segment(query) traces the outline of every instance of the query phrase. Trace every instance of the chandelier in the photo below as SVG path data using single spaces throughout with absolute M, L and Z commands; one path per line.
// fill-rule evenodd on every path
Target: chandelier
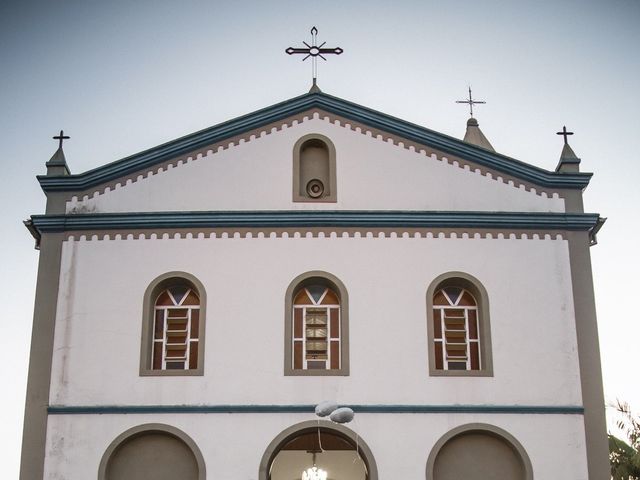
M 312 457 L 313 466 L 309 468 L 302 472 L 301 480 L 327 480 L 327 472 L 324 470 L 316 466 L 316 454 L 317 453 L 313 452 Z
M 315 465 L 309 468 L 302 473 L 302 480 L 327 480 L 327 472 L 321 469 Z

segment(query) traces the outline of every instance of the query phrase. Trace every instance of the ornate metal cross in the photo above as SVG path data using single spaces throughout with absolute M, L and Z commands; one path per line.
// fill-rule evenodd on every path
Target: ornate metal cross
M 486 102 L 485 101 L 481 101 L 473 100 L 472 97 L 472 91 L 470 85 L 468 89 L 469 93 L 469 97 L 468 100 L 466 100 L 456 101 L 456 103 L 464 104 L 468 104 L 470 108 L 470 116 L 473 117 L 473 105 L 476 104 L 486 104 Z
M 339 47 L 331 48 L 323 48 L 326 43 L 326 41 L 319 45 L 317 45 L 317 35 L 318 31 L 315 25 L 311 30 L 312 40 L 310 45 L 303 41 L 306 48 L 300 47 L 290 47 L 285 50 L 286 53 L 290 55 L 297 54 L 302 54 L 307 55 L 301 60 L 305 60 L 311 56 L 312 62 L 312 74 L 314 85 L 317 78 L 317 58 L 319 57 L 326 61 L 325 54 L 334 54 L 339 55 L 343 53 L 343 49 Z
M 565 125 L 563 128 L 561 132 L 556 132 L 557 135 L 562 135 L 564 138 L 564 143 L 567 144 L 568 144 L 567 136 L 575 134 L 572 132 L 568 132 Z
M 69 136 L 65 136 L 63 130 L 61 130 L 59 135 L 57 136 L 52 137 L 53 139 L 58 140 L 59 140 L 59 148 L 62 148 L 63 144 L 63 141 L 66 139 L 70 139 L 70 137 Z

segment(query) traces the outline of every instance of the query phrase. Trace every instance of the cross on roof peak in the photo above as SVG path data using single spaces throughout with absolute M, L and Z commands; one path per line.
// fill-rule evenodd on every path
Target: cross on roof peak
M 300 54 L 304 54 L 303 62 L 304 61 L 311 56 L 312 62 L 312 74 L 313 84 L 316 85 L 317 75 L 317 58 L 319 57 L 325 61 L 328 59 L 323 55 L 332 54 L 339 55 L 343 53 L 343 49 L 339 47 L 331 48 L 325 48 L 326 41 L 319 45 L 317 45 L 317 39 L 318 29 L 314 26 L 310 31 L 312 38 L 311 45 L 304 41 L 303 40 L 304 47 L 288 47 L 285 51 L 288 55 Z
M 468 89 L 469 97 L 467 100 L 463 100 L 457 101 L 454 103 L 467 104 L 468 104 L 470 109 L 470 117 L 473 117 L 473 105 L 476 104 L 486 104 L 486 102 L 485 101 L 481 101 L 473 100 L 471 87 L 469 85 Z
M 63 130 L 60 130 L 60 131 L 59 135 L 51 137 L 55 140 L 59 140 L 59 148 L 61 149 L 63 145 L 63 141 L 66 139 L 70 139 L 70 136 L 65 136 Z
M 566 125 L 565 127 L 564 125 L 562 131 L 558 132 L 555 133 L 558 135 L 562 135 L 564 138 L 564 143 L 568 145 L 568 141 L 567 137 L 570 135 L 572 135 L 575 133 L 567 131 Z

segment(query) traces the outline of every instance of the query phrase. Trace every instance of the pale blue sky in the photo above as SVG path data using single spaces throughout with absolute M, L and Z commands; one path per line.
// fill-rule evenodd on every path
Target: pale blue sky
M 326 92 L 457 137 L 463 137 L 468 111 L 453 101 L 464 98 L 470 82 L 477 98 L 488 102 L 475 110 L 483 131 L 499 152 L 547 169 L 555 168 L 563 141 L 554 134 L 564 125 L 576 133 L 569 141 L 582 161 L 581 168 L 596 173 L 585 195 L 586 210 L 610 217 L 599 237 L 601 243 L 592 250 L 607 398 L 627 398 L 640 411 L 640 388 L 637 384 L 637 346 L 640 330 L 634 299 L 639 262 L 637 251 L 640 165 L 640 142 L 637 100 L 640 72 L 640 4 L 636 1 L 497 1 L 421 2 L 277 1 L 268 2 L 168 1 L 26 1 L 0 3 L 0 150 L 3 168 L 0 208 L 3 230 L 1 290 L 6 314 L 0 348 L 6 354 L 0 371 L 6 387 L 0 411 L 3 434 L 0 458 L 6 478 L 17 478 L 37 254 L 21 220 L 44 210 L 45 201 L 35 179 L 57 147 L 51 137 L 62 128 L 72 137 L 64 146 L 72 172 L 81 172 L 183 135 L 306 92 L 309 88 L 310 65 L 283 53 L 285 48 L 309 39 L 309 27 L 317 25 L 320 40 L 344 48 L 345 54 L 320 63 L 319 85 Z

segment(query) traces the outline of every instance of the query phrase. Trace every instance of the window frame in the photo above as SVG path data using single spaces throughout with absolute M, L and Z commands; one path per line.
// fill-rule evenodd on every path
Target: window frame
M 336 150 L 332 141 L 327 137 L 321 134 L 315 133 L 310 133 L 299 138 L 296 142 L 293 148 L 293 166 L 292 170 L 293 174 L 293 185 L 292 198 L 293 202 L 316 203 L 337 203 L 337 184 L 336 161 Z M 304 144 L 311 140 L 318 140 L 324 143 L 327 147 L 329 155 L 329 183 L 326 187 L 328 194 L 319 198 L 312 198 L 300 193 L 300 175 L 301 149 Z
M 323 271 L 310 271 L 297 276 L 289 285 L 285 294 L 285 321 L 284 330 L 285 334 L 284 345 L 284 376 L 349 376 L 349 363 L 348 294 L 345 286 L 338 278 L 331 274 Z M 301 289 L 315 283 L 320 283 L 331 289 L 338 297 L 340 304 L 339 319 L 340 339 L 340 369 L 293 369 L 293 311 L 294 307 L 293 300 Z
M 442 274 L 432 281 L 427 290 L 426 300 L 427 314 L 428 365 L 430 376 L 452 376 L 467 377 L 471 376 L 486 377 L 493 377 L 493 367 L 490 328 L 489 301 L 486 290 L 480 281 L 471 275 L 463 272 L 452 271 Z M 454 286 L 459 287 L 471 293 L 476 301 L 476 308 L 478 328 L 480 360 L 480 370 L 449 370 L 436 368 L 434 320 L 433 312 L 434 308 L 433 299 L 436 292 L 443 288 Z
M 295 347 L 297 342 L 301 347 L 301 360 L 304 370 L 317 369 L 310 366 L 314 364 L 324 364 L 323 368 L 316 368 L 320 370 L 333 369 L 337 370 L 340 368 L 325 368 L 335 363 L 341 365 L 340 345 L 341 341 L 340 322 L 340 313 L 341 305 L 339 299 L 334 304 L 325 304 L 324 300 L 328 294 L 338 296 L 333 290 L 323 282 L 324 293 L 316 303 L 313 296 L 306 286 L 297 289 L 294 295 L 293 314 L 293 321 L 294 325 L 292 342 L 294 355 L 293 362 L 295 366 Z M 323 344 L 326 358 L 306 358 L 310 353 L 309 347 L 318 343 Z M 312 304 L 296 304 L 295 300 L 303 291 Z M 300 335 L 296 335 L 295 323 L 299 315 L 301 323 Z M 324 318 L 324 324 L 314 322 L 313 317 Z M 315 332 L 324 332 L 324 337 L 309 334 Z M 337 356 L 334 351 L 334 346 L 337 346 Z M 336 317 L 337 322 L 333 324 Z
M 204 376 L 204 363 L 206 316 L 206 292 L 202 283 L 194 276 L 185 272 L 174 271 L 162 274 L 151 282 L 144 293 L 143 302 L 143 319 L 141 335 L 140 362 L 140 376 Z M 176 284 L 185 284 L 195 291 L 200 300 L 198 334 L 198 346 L 197 369 L 153 369 L 152 358 L 154 335 L 154 324 L 156 300 L 162 291 Z

